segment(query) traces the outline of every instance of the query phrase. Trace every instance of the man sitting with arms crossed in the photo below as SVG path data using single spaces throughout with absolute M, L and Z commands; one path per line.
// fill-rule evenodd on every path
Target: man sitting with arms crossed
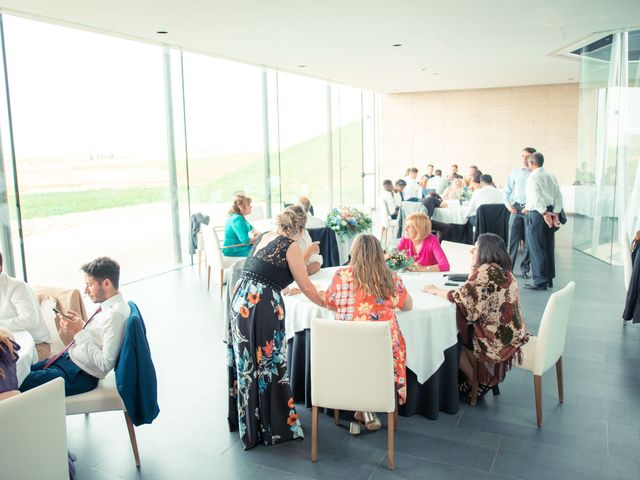
M 120 268 L 118 263 L 108 257 L 101 257 L 81 267 L 85 277 L 85 291 L 94 303 L 100 304 L 96 311 L 84 325 L 81 316 L 75 311 L 62 312 L 58 316 L 62 330 L 75 338 L 62 352 L 47 360 L 31 366 L 31 372 L 20 387 L 20 391 L 26 391 L 59 377 L 65 380 L 65 394 L 69 396 L 87 392 L 96 388 L 99 380 L 105 377 L 114 367 L 120 352 L 127 320 L 130 315 L 130 307 L 118 290 Z
M 26 283 L 8 276 L 3 270 L 3 258 L 0 252 L 0 326 L 12 332 L 27 331 L 32 335 L 40 361 L 50 356 L 50 333 L 41 315 L 39 306 L 34 293 Z

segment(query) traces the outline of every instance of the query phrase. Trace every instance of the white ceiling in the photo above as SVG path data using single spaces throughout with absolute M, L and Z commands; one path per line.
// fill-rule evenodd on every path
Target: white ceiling
M 0 0 L 0 7 L 6 12 L 157 43 L 163 42 L 189 50 L 312 76 L 380 92 L 406 92 L 563 83 L 578 81 L 578 63 L 551 54 L 598 32 L 640 24 L 640 0 L 460 0 L 452 2 L 427 0 L 235 0 Z M 167 35 L 156 34 L 159 29 L 168 31 Z

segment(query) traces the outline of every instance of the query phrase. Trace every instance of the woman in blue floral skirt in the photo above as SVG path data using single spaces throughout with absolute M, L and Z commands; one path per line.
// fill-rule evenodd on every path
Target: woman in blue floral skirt
M 324 307 L 324 301 L 309 279 L 301 250 L 297 241 L 305 228 L 306 216 L 304 210 L 297 206 L 286 208 L 277 219 L 277 232 L 267 232 L 258 239 L 249 254 L 232 300 L 228 335 L 229 409 L 228 419 L 231 432 L 238 429 L 244 449 L 249 449 L 260 443 L 270 445 L 294 439 L 302 439 L 304 435 L 297 415 L 289 382 L 287 367 L 287 343 L 285 331 L 285 310 L 281 292 L 295 279 L 302 293 L 315 303 Z

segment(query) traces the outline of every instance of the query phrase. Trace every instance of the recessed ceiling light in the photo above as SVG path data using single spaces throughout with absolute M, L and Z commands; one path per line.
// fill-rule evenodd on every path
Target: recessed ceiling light
M 424 68 L 421 68 L 422 73 L 423 72 L 427 71 L 427 67 L 422 67 Z
M 396 43 L 398 44 L 394 44 L 391 46 L 396 47 L 402 47 L 403 45 L 404 44 Z
M 439 75 L 439 73 L 435 72 L 431 74 L 435 76 Z
M 158 34 L 163 34 L 161 35 L 168 34 L 168 31 L 161 30 L 156 32 Z
M 297 66 L 299 67 L 297 68 L 306 68 L 306 65 L 302 64 Z

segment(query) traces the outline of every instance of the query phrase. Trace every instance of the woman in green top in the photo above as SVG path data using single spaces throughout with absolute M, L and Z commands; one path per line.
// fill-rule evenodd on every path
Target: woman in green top
M 245 216 L 250 214 L 252 209 L 251 203 L 252 199 L 244 195 L 236 195 L 235 199 L 231 208 L 229 214 L 225 227 L 224 247 L 228 247 L 234 245 L 242 245 L 240 246 L 231 248 L 223 248 L 223 255 L 233 257 L 246 257 L 249 253 L 253 242 L 255 241 L 256 233 L 253 228 L 245 218 Z

